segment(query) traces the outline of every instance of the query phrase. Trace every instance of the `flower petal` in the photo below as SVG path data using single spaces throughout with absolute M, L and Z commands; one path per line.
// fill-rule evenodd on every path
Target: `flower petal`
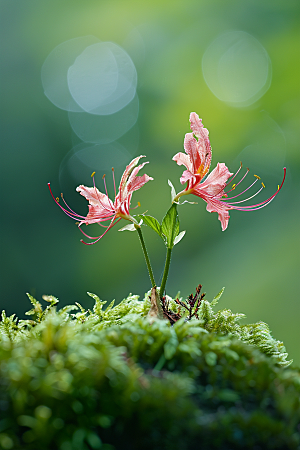
M 223 163 L 218 163 L 214 170 L 210 173 L 204 181 L 193 188 L 194 193 L 199 196 L 204 195 L 210 197 L 215 196 L 222 197 L 224 194 L 224 190 L 227 180 L 234 174 L 228 171 L 227 166 Z
M 86 198 L 89 202 L 89 211 L 85 219 L 80 222 L 80 225 L 84 223 L 89 224 L 95 223 L 111 219 L 115 214 L 115 210 L 111 201 L 106 195 L 102 193 L 95 187 L 91 188 L 87 187 L 83 185 L 81 185 L 76 188 L 76 191 Z
M 119 192 L 117 197 L 118 197 L 120 202 L 121 202 L 126 198 L 126 194 L 125 191 L 127 182 L 132 172 L 137 165 L 140 159 L 140 158 L 145 157 L 144 155 L 140 155 L 132 160 L 126 168 L 122 176 L 119 187 Z
M 106 208 L 111 208 L 112 203 L 106 194 L 102 193 L 96 188 L 94 187 L 90 188 L 83 185 L 81 185 L 76 188 L 77 193 L 78 192 L 88 200 L 90 204 L 98 205 L 100 203 Z
M 229 220 L 230 216 L 229 215 L 228 209 L 231 209 L 230 207 L 228 208 L 228 206 L 224 203 L 218 200 L 214 199 L 210 199 L 202 197 L 207 203 L 206 211 L 211 212 L 217 212 L 218 214 L 218 219 L 220 220 L 222 228 L 222 231 L 226 230 Z
M 201 181 L 201 176 L 199 175 L 194 175 L 190 172 L 187 170 L 185 171 L 184 171 L 180 179 L 181 184 L 183 184 L 188 181 L 189 181 L 188 188 L 191 188 Z
M 196 113 L 192 112 L 190 115 L 191 128 L 194 134 L 198 139 L 198 149 L 201 161 L 204 165 L 204 169 L 209 169 L 211 161 L 212 156 L 211 147 L 209 139 L 209 133 L 207 129 L 203 127 L 202 121 Z
M 204 152 L 202 151 L 201 142 L 196 140 L 192 133 L 186 133 L 184 141 L 184 148 L 192 163 L 192 173 L 197 173 L 202 163 L 204 164 L 205 158 L 205 150 Z
M 128 200 L 130 204 L 131 196 L 133 192 L 141 188 L 144 184 L 153 179 L 153 178 L 145 174 L 142 176 L 137 176 L 137 174 L 144 166 L 147 162 L 142 163 L 136 167 L 137 162 L 142 156 L 136 158 L 127 166 L 122 178 L 120 185 L 120 189 L 115 201 L 115 208 L 118 209 L 120 208 L 122 204 Z
M 139 189 L 146 183 L 149 181 L 153 180 L 154 179 L 146 174 L 145 174 L 141 176 L 137 176 L 129 183 L 128 184 L 127 189 L 129 194 Z
M 173 160 L 179 165 L 184 165 L 191 174 L 192 174 L 193 170 L 193 165 L 189 156 L 189 155 L 180 152 L 176 154 L 172 159 Z
M 115 215 L 114 211 L 103 208 L 99 205 L 94 205 L 88 204 L 89 211 L 85 219 L 80 222 L 80 226 L 83 223 L 87 224 L 87 225 L 104 221 L 112 219 Z

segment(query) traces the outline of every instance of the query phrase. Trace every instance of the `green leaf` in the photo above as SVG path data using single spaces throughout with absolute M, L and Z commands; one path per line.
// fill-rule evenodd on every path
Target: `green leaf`
M 211 306 L 215 306 L 218 302 L 222 295 L 225 289 L 225 287 L 223 287 L 220 292 L 216 295 L 210 304 Z
M 151 228 L 161 237 L 161 226 L 156 218 L 153 217 L 148 215 L 138 215 L 139 218 L 143 220 L 144 223 Z
M 165 243 L 168 248 L 172 248 L 174 244 L 175 237 L 179 234 L 179 221 L 177 211 L 177 206 L 176 204 L 172 204 L 172 205 L 167 212 L 162 222 L 161 229 L 162 234 L 165 236 Z
M 26 293 L 31 303 L 34 307 L 29 311 L 25 312 L 25 315 L 29 315 L 34 316 L 35 314 L 39 321 L 42 317 L 43 313 L 43 309 L 41 303 L 39 302 L 32 296 L 28 293 Z

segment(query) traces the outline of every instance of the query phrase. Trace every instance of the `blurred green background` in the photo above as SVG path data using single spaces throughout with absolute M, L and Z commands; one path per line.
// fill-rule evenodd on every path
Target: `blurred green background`
M 150 163 L 144 170 L 155 179 L 133 196 L 133 203 L 140 201 L 142 206 L 137 212 L 145 211 L 161 220 L 170 203 L 169 178 L 179 191 L 182 168 L 172 161 L 174 154 L 183 149 L 184 134 L 189 131 L 189 112 L 196 111 L 209 131 L 213 152 L 212 169 L 218 162 L 225 162 L 233 173 L 238 168 L 240 160 L 262 179 L 267 186 L 259 202 L 275 191 L 282 178 L 282 167 L 287 166 L 287 178 L 283 189 L 272 204 L 256 212 L 232 211 L 228 229 L 222 233 L 216 213 L 209 214 L 203 201 L 198 198 L 198 205 L 182 205 L 179 210 L 181 225 L 187 232 L 182 242 L 174 249 L 167 289 L 168 294 L 173 296 L 180 290 L 184 297 L 192 292 L 199 283 L 203 284 L 208 299 L 212 299 L 223 286 L 227 287 L 219 306 L 246 313 L 248 322 L 262 320 L 268 323 L 276 338 L 284 341 L 291 357 L 299 364 L 299 266 L 299 99 L 299 20 L 300 6 L 298 1 L 183 0 L 140 2 L 136 1 L 74 0 L 1 0 L 1 91 L 1 193 L 2 228 L 1 255 L 1 309 L 23 316 L 29 305 L 25 295 L 26 290 L 39 299 L 44 294 L 54 294 L 63 305 L 78 301 L 86 307 L 93 306 L 85 291 L 94 292 L 103 299 L 119 301 L 131 292 L 143 295 L 150 285 L 137 235 L 129 232 L 118 233 L 116 225 L 97 245 L 87 247 L 80 243 L 81 235 L 73 221 L 63 214 L 51 199 L 47 186 L 50 180 L 55 196 L 62 192 L 72 208 L 82 214 L 87 212 L 86 201 L 74 190 L 78 184 L 91 185 L 91 167 L 78 163 L 75 172 L 70 171 L 65 163 L 72 148 L 81 142 L 72 130 L 67 112 L 54 106 L 44 94 L 41 78 L 41 68 L 48 55 L 57 45 L 74 38 L 91 35 L 102 41 L 111 41 L 123 47 L 133 60 L 138 76 L 139 115 L 135 126 L 118 141 L 123 145 L 125 161 L 144 153 Z M 256 48 L 237 55 L 225 52 L 222 61 L 224 72 L 220 77 L 229 93 L 226 102 L 209 84 L 218 82 L 212 59 L 228 32 L 241 32 Z M 145 228 L 144 232 L 157 280 L 162 275 L 165 253 L 163 244 L 153 232 Z M 248 102 L 227 101 L 235 87 L 240 95 L 246 89 L 261 91 Z M 118 155 L 109 150 L 118 180 L 124 168 Z M 96 183 L 101 191 L 103 171 L 96 167 Z

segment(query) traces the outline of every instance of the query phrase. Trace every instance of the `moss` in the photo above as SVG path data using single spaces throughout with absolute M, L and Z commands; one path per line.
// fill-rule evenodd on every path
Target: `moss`
M 182 318 L 172 326 L 166 321 L 157 320 L 150 324 L 147 315 L 150 305 L 147 293 L 142 301 L 131 295 L 116 306 L 110 304 L 105 310 L 103 301 L 93 294 L 88 294 L 96 300 L 93 310 L 85 310 L 78 304 L 57 310 L 57 299 L 51 296 L 43 297 L 49 304 L 46 309 L 32 297 L 31 320 L 23 321 L 3 313 L 0 327 L 0 449 L 52 449 L 67 450 L 100 449 L 104 450 L 135 449 L 229 449 L 300 449 L 300 372 L 296 369 L 288 368 L 287 356 L 282 343 L 273 339 L 266 324 L 239 325 L 240 314 L 234 314 L 228 310 L 214 311 L 218 297 L 211 302 L 203 301 L 198 312 L 199 320 Z M 170 308 L 178 313 L 178 304 L 168 297 Z

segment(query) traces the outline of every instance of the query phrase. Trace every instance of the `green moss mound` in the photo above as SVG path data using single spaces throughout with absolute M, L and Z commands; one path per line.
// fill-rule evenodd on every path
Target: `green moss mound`
M 44 310 L 40 303 L 30 296 L 33 307 L 28 313 L 33 319 L 25 321 L 3 315 L 0 324 L 0 448 L 18 450 L 86 450 L 90 449 L 113 450 L 157 449 L 166 450 L 220 449 L 224 450 L 245 449 L 300 449 L 300 372 L 296 369 L 288 368 L 289 363 L 283 344 L 272 337 L 266 324 L 240 325 L 241 314 L 234 314 L 229 310 L 213 311 L 222 292 L 210 303 L 203 300 L 198 314 L 199 320 L 188 321 L 183 317 L 172 326 L 166 321 L 148 321 L 147 316 L 150 306 L 148 295 L 142 300 L 132 295 L 114 307 L 113 303 L 104 309 L 104 303 L 95 294 L 88 294 L 96 300 L 93 310 L 86 311 L 78 304 L 57 310 L 57 299 L 51 296 L 43 296 L 49 306 Z M 176 313 L 178 306 L 174 300 L 168 298 L 170 307 Z

